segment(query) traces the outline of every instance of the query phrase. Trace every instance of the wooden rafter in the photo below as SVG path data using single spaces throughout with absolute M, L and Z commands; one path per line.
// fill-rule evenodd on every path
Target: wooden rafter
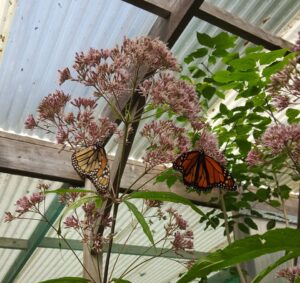
M 204 1 L 200 8 L 196 8 L 191 11 L 192 15 L 199 18 L 233 34 L 237 35 L 246 40 L 255 44 L 262 45 L 266 48 L 270 50 L 275 50 L 281 48 L 285 48 L 292 49 L 293 44 L 262 29 L 246 22 L 240 18 L 226 11 Z M 163 1 L 159 2 L 156 0 L 122 0 L 145 10 L 154 14 L 158 14 L 157 10 L 158 11 L 162 11 L 166 15 L 170 8 Z
M 65 149 L 59 152 L 61 146 L 50 142 L 39 140 L 33 138 L 21 136 L 4 132 L 0 132 L 0 146 L 1 150 L 0 161 L 0 172 L 4 172 L 37 178 L 60 181 L 67 183 L 73 186 L 83 186 L 84 182 L 80 178 L 74 170 L 69 160 L 71 159 L 71 151 Z M 144 164 L 138 161 L 128 160 L 124 170 L 121 186 L 121 192 L 127 191 L 130 186 L 138 176 L 142 175 L 144 171 Z M 195 203 L 203 206 L 212 207 L 213 205 L 209 203 L 210 198 L 218 196 L 218 190 L 214 190 L 209 194 L 203 194 L 199 195 L 195 193 L 188 193 L 182 184 L 177 183 L 172 187 L 171 191 L 192 201 Z M 138 181 L 131 189 L 132 191 L 138 189 L 142 184 L 151 179 L 166 168 L 162 166 L 158 166 Z M 154 191 L 164 191 L 169 192 L 170 190 L 164 183 L 154 184 L 150 182 L 145 185 L 144 189 Z M 297 216 L 297 198 L 292 198 L 286 202 L 286 204 L 289 214 L 293 216 Z M 260 204 L 257 208 L 263 211 L 271 211 L 268 206 Z M 109 156 L 110 165 L 114 162 L 114 157 Z

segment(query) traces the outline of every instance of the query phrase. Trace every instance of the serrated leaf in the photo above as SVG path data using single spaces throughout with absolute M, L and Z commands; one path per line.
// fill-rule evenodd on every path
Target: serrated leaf
M 131 211 L 135 216 L 137 220 L 140 224 L 145 234 L 151 243 L 155 246 L 154 241 L 151 230 L 150 230 L 149 226 L 146 221 L 144 217 L 140 211 L 137 208 L 134 204 L 126 200 L 124 200 L 124 202 Z

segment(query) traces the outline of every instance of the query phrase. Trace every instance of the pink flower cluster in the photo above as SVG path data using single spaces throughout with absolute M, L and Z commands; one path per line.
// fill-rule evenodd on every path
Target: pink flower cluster
M 76 53 L 75 60 L 73 67 L 77 73 L 77 77 L 72 77 L 70 70 L 67 68 L 60 72 L 60 85 L 67 80 L 72 80 L 80 82 L 87 86 L 93 86 L 96 90 L 95 96 L 104 97 L 108 99 L 112 96 L 119 97 L 122 95 L 127 94 L 130 89 L 135 89 L 134 83 L 139 76 L 140 69 L 149 72 L 168 69 L 178 71 L 179 67 L 175 58 L 165 44 L 156 39 L 151 39 L 147 37 L 140 37 L 135 39 L 131 39 L 125 38 L 121 46 L 117 46 L 111 50 L 107 49 L 103 50 L 90 49 L 88 53 Z
M 17 206 L 15 210 L 15 212 L 18 214 L 14 216 L 11 212 L 5 212 L 4 222 L 10 222 L 15 219 L 21 219 L 24 213 L 31 212 L 38 213 L 39 211 L 39 204 L 45 200 L 45 196 L 44 191 L 50 186 L 46 185 L 38 185 L 39 192 L 35 192 L 28 196 L 24 196 L 17 200 L 15 205 Z
M 296 124 L 288 125 L 281 124 L 277 125 L 274 125 L 268 128 L 262 136 L 260 141 L 257 147 L 249 152 L 247 157 L 247 161 L 249 165 L 258 165 L 262 163 L 265 154 L 272 154 L 272 156 L 279 154 L 283 152 L 289 152 L 290 156 L 296 164 L 300 164 L 300 124 Z
M 249 152 L 247 156 L 246 161 L 250 166 L 253 166 L 258 165 L 262 163 L 263 155 L 263 153 L 259 150 L 256 148 L 255 148 L 250 151 Z
M 102 142 L 107 138 L 116 133 L 117 125 L 109 120 L 108 118 L 102 118 L 96 119 L 94 116 L 94 111 L 97 105 L 96 99 L 90 98 L 82 98 L 80 97 L 70 101 L 70 96 L 65 94 L 63 91 L 56 91 L 56 92 L 45 97 L 38 107 L 38 115 L 37 119 L 34 119 L 33 115 L 29 115 L 25 123 L 26 129 L 40 128 L 50 133 L 56 134 L 56 139 L 59 144 L 63 144 L 67 143 L 72 146 L 80 145 L 85 146 L 93 145 L 98 141 Z M 75 107 L 74 112 L 64 112 L 68 102 Z
M 290 282 L 294 282 L 295 279 L 300 278 L 300 266 L 295 266 L 297 267 L 290 267 L 282 269 L 278 272 L 277 273 L 277 277 L 281 277 L 286 279 L 290 281 Z
M 287 107 L 295 105 L 299 105 L 300 101 L 300 82 L 299 69 L 299 65 L 297 59 L 290 61 L 290 62 L 285 68 L 277 73 L 271 77 L 271 84 L 267 90 L 270 94 L 273 102 L 275 106 L 278 110 L 282 110 L 287 108 Z
M 191 231 L 181 232 L 177 231 L 174 236 L 174 241 L 171 242 L 175 250 L 192 250 L 194 246 L 193 243 L 193 232 Z
M 81 207 L 84 212 L 83 218 L 79 218 L 78 214 L 72 214 L 65 218 L 64 222 L 63 222 L 66 228 L 72 228 L 76 230 L 83 238 L 83 242 L 90 244 L 92 249 L 98 252 L 102 249 L 104 243 L 108 242 L 108 238 L 99 235 L 95 229 L 98 229 L 96 225 L 101 224 L 104 228 L 111 227 L 112 217 L 102 217 L 102 214 L 100 214 L 99 209 L 96 207 L 95 202 L 84 203 Z M 75 202 L 82 196 L 82 194 L 76 193 L 65 193 L 60 200 L 68 206 L 72 205 Z M 99 219 L 101 219 L 101 223 L 98 223 Z
M 142 82 L 140 86 L 140 89 L 145 96 L 150 96 L 152 102 L 154 106 L 165 106 L 166 110 L 171 110 L 175 113 L 180 116 L 184 116 L 190 120 L 193 127 L 197 130 L 201 129 L 203 127 L 203 123 L 200 123 L 200 116 L 202 113 L 197 95 L 194 86 L 185 81 L 176 78 L 170 73 L 162 73 L 159 77 L 152 81 L 149 79 Z
M 227 164 L 226 163 L 226 160 L 224 155 L 219 149 L 218 141 L 215 135 L 208 131 L 209 130 L 204 129 L 201 134 L 200 139 L 196 142 L 195 147 L 195 149 L 199 150 L 203 150 L 207 155 L 213 158 L 223 165 Z
M 146 150 L 146 155 L 142 158 L 147 166 L 152 167 L 161 164 L 171 162 L 173 161 L 178 153 L 187 151 L 190 145 L 189 141 L 185 133 L 185 129 L 177 126 L 175 124 L 173 121 L 167 120 L 169 121 L 154 121 L 148 124 L 146 124 L 141 132 L 142 136 L 147 138 L 150 145 Z
M 193 233 L 191 230 L 187 230 L 188 228 L 188 224 L 186 220 L 175 210 L 171 208 L 170 207 L 167 211 L 169 215 L 170 219 L 167 225 L 164 227 L 166 231 L 166 236 L 171 238 L 171 242 L 172 246 L 175 251 L 182 250 L 187 250 L 191 251 L 192 250 L 194 246 L 193 242 L 194 236 L 193 238 Z
M 285 125 L 281 124 L 280 125 L 276 125 L 272 126 L 266 130 L 261 139 L 264 146 L 269 147 L 274 154 L 279 153 L 286 149 L 287 146 L 292 146 L 292 148 L 296 150 L 300 150 L 300 124 Z

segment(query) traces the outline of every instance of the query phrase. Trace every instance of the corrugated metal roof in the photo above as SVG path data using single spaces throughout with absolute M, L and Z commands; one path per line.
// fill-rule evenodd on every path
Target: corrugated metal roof
M 33 132 L 25 131 L 22 124 L 29 113 L 34 113 L 37 105 L 44 96 L 58 88 L 57 77 L 57 70 L 73 64 L 75 52 L 95 48 L 109 48 L 121 41 L 123 36 L 132 37 L 147 33 L 157 17 L 118 0 L 93 0 L 87 1 L 48 0 L 40 1 L 29 0 L 17 2 L 17 8 L 0 68 L 0 104 L 2 108 L 0 115 L 0 126 L 3 130 L 32 135 L 41 138 L 51 138 L 38 131 Z M 294 41 L 296 32 L 299 27 L 299 17 L 300 1 L 290 0 L 286 1 L 274 0 L 258 1 L 238 0 L 210 0 L 207 1 L 273 33 L 285 34 L 287 40 Z M 80 276 L 81 268 L 69 251 L 38 248 L 24 267 L 16 282 L 34 282 L 60 276 Z M 179 273 L 184 271 L 180 264 L 160 258 L 136 270 L 128 279 L 134 282 L 168 282 L 177 277 Z M 0 185 L 4 197 L 0 201 L 0 218 L 3 218 L 4 211 L 13 210 L 15 201 L 25 193 L 31 192 L 39 180 L 0 173 Z M 203 225 L 198 223 L 199 217 L 189 209 L 176 205 L 180 212 L 190 220 L 190 225 L 195 233 L 195 250 L 207 252 L 225 242 L 222 229 L 203 231 Z M 221 30 L 194 17 L 172 50 L 181 62 L 185 56 L 196 47 L 196 31 L 213 35 Z M 36 222 L 23 221 L 9 224 L 0 222 L 0 237 L 28 239 L 36 226 Z M 124 242 L 125 236 L 124 232 L 129 226 L 128 221 L 130 217 L 126 208 L 122 206 L 118 218 L 116 241 L 120 243 Z M 0 249 L 1 266 L 0 281 L 17 256 L 20 251 Z M 66 92 L 82 96 L 87 95 L 90 91 L 73 83 L 66 83 L 63 88 Z M 144 144 L 142 139 L 134 144 L 131 158 L 140 159 L 144 150 Z M 128 243 L 148 246 L 148 241 L 141 230 Z M 120 270 L 124 269 L 135 256 L 122 255 Z M 156 231 L 156 237 L 163 233 L 162 223 L 155 223 L 151 228 Z M 78 239 L 73 233 L 68 233 L 68 237 Z M 53 188 L 59 187 L 61 183 L 55 182 Z M 292 32 L 288 33 L 285 29 L 286 24 Z M 46 236 L 54 237 L 53 231 Z M 112 261 L 117 256 L 112 254 Z M 80 257 L 83 253 L 77 252 Z

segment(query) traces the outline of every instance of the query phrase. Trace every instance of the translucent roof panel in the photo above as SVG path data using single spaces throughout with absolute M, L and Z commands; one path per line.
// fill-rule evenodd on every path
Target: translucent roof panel
M 33 254 L 28 261 L 24 267 L 22 271 L 14 283 L 33 282 L 39 282 L 43 280 L 49 279 L 53 279 L 68 276 L 76 277 L 77 276 L 82 276 L 82 269 L 79 262 L 76 259 L 72 252 L 68 250 L 52 249 L 38 248 Z M 77 256 L 82 260 L 83 253 L 79 251 L 76 251 Z
M 3 279 L 6 273 L 7 273 L 11 266 L 17 258 L 21 251 L 20 250 L 4 249 L 1 248 L 0 251 L 1 267 L 0 278 L 0 282 L 3 282 Z
M 100 1 L 96 0 L 84 1 L 75 1 L 47 0 L 39 1 L 30 0 L 26 1 L 18 1 L 17 7 L 0 67 L 0 84 L 1 88 L 0 101 L 2 108 L 0 115 L 0 128 L 18 133 L 24 133 L 24 122 L 29 113 L 35 113 L 38 104 L 42 98 L 58 88 L 58 70 L 73 65 L 75 52 L 87 51 L 91 48 L 110 48 L 121 42 L 124 36 L 131 37 L 147 34 L 156 17 L 152 14 L 119 0 L 110 0 Z M 87 95 L 88 90 L 73 83 L 62 87 L 66 92 L 82 96 Z M 36 134 L 42 139 L 45 133 L 25 131 L 29 135 Z
M 53 182 L 37 179 L 1 173 L 0 174 L 1 195 L 0 202 L 0 237 L 16 238 L 21 239 L 29 239 L 35 229 L 39 223 L 39 221 L 33 221 L 28 219 L 16 220 L 9 223 L 3 222 L 4 214 L 7 210 L 13 214 L 16 208 L 16 201 L 26 195 L 32 194 L 32 193 L 37 191 L 37 185 L 40 183 L 45 183 L 50 184 L 50 189 L 56 189 L 62 186 L 62 183 L 58 182 Z M 45 207 L 46 211 L 49 206 L 55 195 L 49 195 Z M 27 213 L 26 216 L 28 218 L 40 219 L 40 217 L 36 214 Z

